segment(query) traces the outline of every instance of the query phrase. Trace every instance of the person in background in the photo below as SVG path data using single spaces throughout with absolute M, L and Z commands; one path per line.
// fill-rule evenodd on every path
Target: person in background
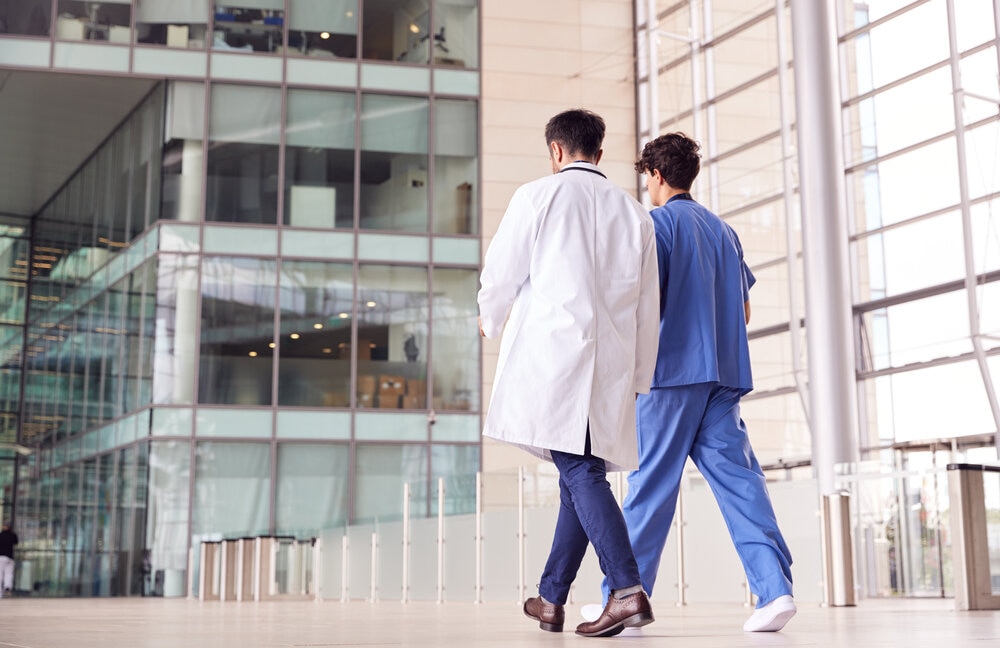
M 14 553 L 15 547 L 18 543 L 18 536 L 11 529 L 9 523 L 4 523 L 0 529 L 0 598 L 12 592 L 14 583 L 14 570 L 15 566 Z
M 652 595 L 661 556 L 673 518 L 685 462 L 689 456 L 713 490 L 758 606 L 742 628 L 749 632 L 779 631 L 797 611 L 792 595 L 791 556 L 777 523 L 764 476 L 750 444 L 740 412 L 740 398 L 753 389 L 746 327 L 750 318 L 749 290 L 756 280 L 744 261 L 740 240 L 731 226 L 693 199 L 689 191 L 700 170 L 699 145 L 682 133 L 667 133 L 646 144 L 634 168 L 647 176 L 646 184 L 654 209 L 651 213 L 656 233 L 660 288 L 660 335 L 656 367 L 650 392 L 639 396 L 636 410 L 641 466 L 629 475 L 623 511 L 646 591 Z M 588 605 L 580 609 L 585 618 L 596 615 L 600 606 Z
M 550 553 L 539 584 L 539 595 L 526 600 L 522 610 L 546 631 L 562 632 L 567 598 L 590 541 L 594 546 L 611 593 L 597 619 L 578 625 L 576 633 L 586 636 L 614 636 L 627 627 L 645 626 L 654 619 L 629 542 L 624 520 L 607 478 L 607 470 L 638 467 L 635 422 L 635 394 L 648 391 L 656 357 L 658 289 L 653 225 L 644 207 L 608 179 L 599 167 L 605 130 L 604 119 L 588 110 L 568 110 L 551 118 L 544 131 L 553 174 L 517 188 L 485 256 L 478 297 L 481 335 L 493 339 L 503 334 L 484 435 L 519 446 L 554 463 L 559 473 L 560 506 Z

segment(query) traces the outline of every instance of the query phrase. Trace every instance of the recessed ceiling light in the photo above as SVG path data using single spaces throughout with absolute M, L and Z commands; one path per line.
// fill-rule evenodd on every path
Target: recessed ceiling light
M 257 357 L 257 355 L 258 355 L 256 351 L 251 351 L 247 354 L 251 357 Z
M 376 302 L 374 301 L 367 301 L 366 304 L 367 307 L 372 308 L 376 306 Z
M 349 317 L 349 313 L 345 312 L 342 312 L 338 314 L 341 319 L 346 319 Z
M 300 338 L 300 334 L 296 333 L 292 333 L 289 337 L 293 340 L 296 340 Z
M 318 323 L 314 323 L 313 328 L 317 330 L 322 329 L 324 324 L 316 322 Z
M 320 38 L 325 40 L 330 38 L 330 33 L 325 31 L 320 33 Z

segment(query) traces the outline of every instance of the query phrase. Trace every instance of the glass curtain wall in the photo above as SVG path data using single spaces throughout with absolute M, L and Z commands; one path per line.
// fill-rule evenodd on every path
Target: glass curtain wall
M 147 0 L 100 2 L 0 2 L 0 38 L 52 38 L 54 51 L 96 51 L 184 73 L 153 91 L 65 183 L 26 229 L 0 229 L 5 310 L 0 323 L 4 354 L 0 400 L 6 433 L 32 451 L 16 462 L 0 454 L 2 502 L 15 501 L 24 559 L 18 589 L 42 594 L 179 596 L 192 592 L 187 553 L 203 540 L 258 534 L 307 536 L 352 522 L 400 519 L 404 484 L 410 484 L 410 515 L 432 515 L 438 509 L 437 482 L 444 480 L 446 513 L 471 512 L 480 457 L 480 342 L 475 325 L 479 248 L 478 2 L 467 0 L 233 0 Z M 210 59 L 213 78 L 203 78 L 192 62 Z
M 941 545 L 947 522 L 947 494 L 935 472 L 951 460 L 996 461 L 998 345 L 1000 257 L 996 210 L 1000 205 L 1000 139 L 997 18 L 994 4 L 946 0 L 837 1 L 846 181 L 851 253 L 862 458 L 869 469 L 911 471 L 913 478 L 876 480 L 862 487 L 864 534 L 879 560 L 859 567 L 877 586 L 869 595 L 948 595 L 948 557 Z M 749 328 L 756 389 L 742 406 L 757 456 L 769 468 L 809 461 L 811 450 L 805 410 L 807 401 L 801 232 L 796 176 L 790 8 L 783 2 L 692 1 L 637 3 L 637 37 L 648 56 L 638 59 L 641 138 L 680 130 L 702 142 L 702 171 L 692 191 L 695 198 L 724 217 L 740 234 L 746 257 L 759 281 L 751 292 L 753 315 Z M 660 36 L 648 40 L 648 28 L 655 24 Z M 694 34 L 694 44 L 671 34 Z

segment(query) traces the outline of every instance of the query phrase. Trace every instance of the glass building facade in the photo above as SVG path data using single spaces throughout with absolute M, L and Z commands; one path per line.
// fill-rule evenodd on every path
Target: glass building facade
M 5 520 L 14 516 L 21 540 L 19 586 L 44 595 L 184 595 L 200 541 L 259 535 L 309 537 L 344 524 L 400 519 L 406 484 L 412 517 L 437 514 L 439 480 L 444 480 L 446 513 L 470 512 L 480 457 L 481 372 L 476 299 L 479 263 L 479 13 L 475 0 L 153 0 L 100 2 L 34 0 L 0 3 L 0 64 L 17 71 L 32 68 L 148 80 L 144 97 L 35 213 L 17 214 L 0 197 L 3 311 L 0 321 L 0 476 Z
M 858 471 L 886 476 L 856 483 L 859 574 L 869 595 L 948 595 L 946 464 L 957 461 L 996 462 L 999 421 L 996 387 L 1000 374 L 1000 237 L 1000 88 L 998 84 L 1000 6 L 987 0 L 836 0 L 835 12 L 845 180 L 856 384 L 859 408 Z M 744 399 L 743 411 L 757 455 L 774 476 L 810 476 L 814 449 L 809 420 L 806 302 L 797 141 L 792 2 L 712 0 L 670 1 L 637 2 L 640 138 L 680 129 L 702 142 L 703 166 L 693 194 L 736 228 L 758 283 L 751 292 L 753 315 L 749 326 L 756 390 Z

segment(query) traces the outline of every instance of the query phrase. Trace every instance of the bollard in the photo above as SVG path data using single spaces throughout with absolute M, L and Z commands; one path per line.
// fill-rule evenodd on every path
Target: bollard
M 824 580 L 824 605 L 838 607 L 855 605 L 855 594 L 853 568 L 853 556 L 850 529 L 850 502 L 848 492 L 841 492 L 823 495 L 823 532 Z

